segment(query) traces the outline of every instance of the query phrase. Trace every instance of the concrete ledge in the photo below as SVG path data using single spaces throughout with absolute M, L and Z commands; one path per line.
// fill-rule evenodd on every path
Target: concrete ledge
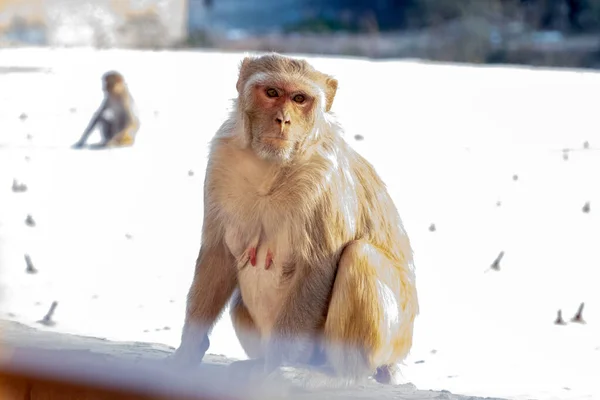
M 418 390 L 411 384 L 392 386 L 380 385 L 374 382 L 350 388 L 321 390 L 305 390 L 294 383 L 304 374 L 300 369 L 286 368 L 285 378 L 257 385 L 232 379 L 225 366 L 233 361 L 222 356 L 206 355 L 204 363 L 192 370 L 180 371 L 168 366 L 163 360 L 174 350 L 164 345 L 135 342 L 113 342 L 101 339 L 41 331 L 15 322 L 0 321 L 2 344 L 0 351 L 0 398 L 8 400 L 47 400 L 70 399 L 86 400 L 123 399 L 155 400 L 178 399 L 271 399 L 280 398 L 303 399 L 375 399 L 439 399 L 450 400 L 467 398 L 446 392 L 424 391 Z

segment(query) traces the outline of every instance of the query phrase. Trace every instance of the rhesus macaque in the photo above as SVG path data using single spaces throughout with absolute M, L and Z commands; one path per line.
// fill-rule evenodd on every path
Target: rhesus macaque
M 133 144 L 140 124 L 136 109 L 135 104 L 123 77 L 120 73 L 113 71 L 109 71 L 102 76 L 103 88 L 105 95 L 103 102 L 92 118 L 81 138 L 73 147 L 79 148 L 83 147 L 89 136 L 97 125 L 99 125 L 102 138 L 99 147 L 129 146 Z
M 351 148 L 341 135 L 342 130 L 331 111 L 338 84 L 336 79 L 313 68 L 307 61 L 270 54 L 257 58 L 247 57 L 241 62 L 233 111 L 212 139 L 204 186 L 204 214 L 201 245 L 189 294 L 181 343 L 171 359 L 179 366 L 189 366 L 200 362 L 209 346 L 208 334 L 230 299 L 230 312 L 236 333 L 250 360 L 240 361 L 250 367 L 250 372 L 268 375 L 284 364 L 317 366 L 350 383 L 374 376 L 379 382 L 397 382 L 399 362 L 406 357 L 412 345 L 414 320 L 419 310 L 411 245 L 396 208 L 384 184 L 370 163 Z

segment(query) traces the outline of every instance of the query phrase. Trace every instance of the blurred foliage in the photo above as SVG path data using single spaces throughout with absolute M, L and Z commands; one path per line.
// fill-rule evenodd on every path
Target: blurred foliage
M 308 19 L 303 20 L 297 23 L 287 25 L 283 27 L 283 32 L 286 33 L 330 33 L 338 31 L 353 32 L 358 32 L 358 26 L 347 22 L 342 19 L 324 18 L 313 17 Z
M 479 15 L 494 19 L 511 19 L 518 20 L 534 30 L 557 30 L 571 32 L 600 32 L 600 0 L 420 0 L 411 5 L 411 15 L 414 23 L 422 27 L 435 25 L 469 16 Z

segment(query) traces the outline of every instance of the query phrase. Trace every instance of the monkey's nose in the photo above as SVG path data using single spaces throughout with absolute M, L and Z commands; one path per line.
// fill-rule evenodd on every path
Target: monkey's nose
M 283 125 L 284 124 L 291 124 L 291 119 L 289 115 L 283 115 L 279 114 L 276 118 L 275 121 L 276 119 L 277 124 Z

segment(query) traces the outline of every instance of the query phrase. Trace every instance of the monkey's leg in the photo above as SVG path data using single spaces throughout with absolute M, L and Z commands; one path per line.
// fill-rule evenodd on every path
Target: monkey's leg
M 218 241 L 214 245 L 210 246 L 203 244 L 196 265 L 193 281 L 189 290 L 185 320 L 182 335 L 181 344 L 172 357 L 177 364 L 184 365 L 192 365 L 200 362 L 208 348 L 208 335 L 234 291 L 237 285 L 237 272 L 234 265 L 235 260 L 222 241 Z
M 234 329 L 240 343 L 249 358 L 260 358 L 264 356 L 264 352 L 261 343 L 261 336 L 249 312 L 242 299 L 241 294 L 238 289 L 235 293 L 231 305 L 230 313 L 232 320 Z
M 126 124 L 124 128 L 115 133 L 113 137 L 109 140 L 109 146 L 129 146 L 133 144 L 135 135 L 138 131 L 139 125 L 137 121 L 132 119 L 129 123 Z
M 102 138 L 101 144 L 106 145 L 114 136 L 116 132 L 115 133 L 114 123 L 108 120 L 100 118 L 102 119 L 99 120 L 100 130 Z
M 365 241 L 354 241 L 345 248 L 340 259 L 324 330 L 326 352 L 328 361 L 337 374 L 355 380 L 361 380 L 377 371 L 375 379 L 388 383 L 397 382 L 399 372 L 396 364 L 406 356 L 412 344 L 413 323 L 417 310 L 414 284 L 403 274 L 401 266 L 397 266 L 381 251 Z

